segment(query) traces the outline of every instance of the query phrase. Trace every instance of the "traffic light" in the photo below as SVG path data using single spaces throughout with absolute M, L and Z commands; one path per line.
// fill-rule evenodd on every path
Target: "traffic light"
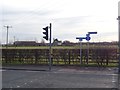
M 48 26 L 42 29 L 46 31 L 44 32 L 43 33 L 45 36 L 42 37 L 47 40 L 48 40 Z

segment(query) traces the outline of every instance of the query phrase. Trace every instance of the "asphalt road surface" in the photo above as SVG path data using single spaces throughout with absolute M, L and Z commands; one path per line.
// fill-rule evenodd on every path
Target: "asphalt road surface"
M 55 68 L 51 71 L 45 70 L 47 71 L 43 71 L 27 70 L 15 70 L 9 69 L 11 70 L 5 69 L 3 69 L 2 72 L 2 87 L 5 88 L 118 88 L 118 73 L 117 75 L 116 70 L 115 68 L 95 69 L 97 68 L 84 68 L 80 69 L 65 67 L 60 68 L 54 67 Z

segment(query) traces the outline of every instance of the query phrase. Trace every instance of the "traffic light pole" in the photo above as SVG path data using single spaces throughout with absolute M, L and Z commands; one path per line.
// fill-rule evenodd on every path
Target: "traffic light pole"
M 52 30 L 52 24 L 50 22 L 50 40 L 49 47 L 50 45 L 49 52 L 49 70 L 51 70 L 51 65 L 52 67 L 51 63 L 52 65 L 51 58 L 51 45 L 52 47 L 51 43 L 51 39 L 52 37 L 51 36 L 52 32 L 51 28 Z
M 43 36 L 44 39 L 49 40 L 49 70 L 51 70 L 52 61 L 51 63 L 52 60 L 51 59 L 51 52 L 52 52 L 51 47 L 52 45 L 51 44 L 51 40 L 52 36 L 51 38 L 52 34 L 51 36 L 52 32 L 52 29 L 51 31 L 52 27 L 52 24 L 50 22 L 50 26 L 48 26 L 42 29 L 44 30 L 43 34 L 46 36 Z M 48 29 L 50 29 L 50 33 L 49 33 Z M 50 34 L 50 37 L 49 36 L 48 34 Z

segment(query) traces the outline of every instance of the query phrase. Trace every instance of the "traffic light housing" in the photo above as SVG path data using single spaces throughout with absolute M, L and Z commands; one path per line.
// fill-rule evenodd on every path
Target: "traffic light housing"
M 42 29 L 44 30 L 43 34 L 46 35 L 42 37 L 47 40 L 48 40 L 48 26 Z

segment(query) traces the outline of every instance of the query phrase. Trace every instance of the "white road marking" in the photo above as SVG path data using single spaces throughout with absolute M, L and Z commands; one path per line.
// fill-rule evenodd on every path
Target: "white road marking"
M 116 82 L 115 79 L 114 75 L 113 74 L 112 81 L 112 82 Z
M 7 70 L 4 70 L 0 69 L 0 72 L 5 71 Z
M 115 76 L 119 74 L 105 74 L 107 75 L 111 75 Z
M 115 83 L 117 81 L 113 80 L 112 79 L 112 83 Z
M 39 71 L 25 71 L 28 72 L 41 72 Z
M 20 86 L 17 86 L 18 89 Z

